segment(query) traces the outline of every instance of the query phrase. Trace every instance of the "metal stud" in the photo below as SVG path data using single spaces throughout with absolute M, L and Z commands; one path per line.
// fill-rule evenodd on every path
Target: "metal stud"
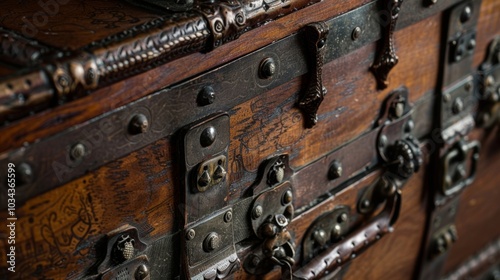
M 351 35 L 352 39 L 353 40 L 355 41 L 356 40 L 360 37 L 361 33 L 361 31 L 362 31 L 360 27 L 355 27 L 353 30 Z
M 224 220 L 227 224 L 228 223 L 232 220 L 233 215 L 231 210 L 230 210 L 226 212 L 224 216 Z
M 347 213 L 344 213 L 340 214 L 338 218 L 338 222 L 341 223 L 346 222 L 348 218 Z
M 470 6 L 468 4 L 462 11 L 462 12 L 460 16 L 460 20 L 463 24 L 464 23 L 470 19 L 472 15 L 472 10 Z
M 338 178 L 342 176 L 343 172 L 343 168 L 341 162 L 334 160 L 331 164 L 328 172 L 328 176 L 330 180 L 333 180 Z
M 76 161 L 81 159 L 85 156 L 86 152 L 86 149 L 84 145 L 80 143 L 76 143 L 70 150 L 70 157 L 71 159 Z
M 136 114 L 131 120 L 128 127 L 129 131 L 129 133 L 134 135 L 143 133 L 147 132 L 147 131 L 149 127 L 149 122 L 147 118 L 144 114 Z
M 30 183 L 33 181 L 34 177 L 33 171 L 30 165 L 26 163 L 20 163 L 16 168 L 16 174 L 18 183 L 18 187 L 19 186 Z
M 186 233 L 186 240 L 191 240 L 195 237 L 196 233 L 194 229 L 189 229 Z
M 142 280 L 146 279 L 149 275 L 150 273 L 149 269 L 145 264 L 141 264 L 137 269 L 135 273 L 135 279 L 138 280 Z
M 201 133 L 200 139 L 200 143 L 202 147 L 207 147 L 211 145 L 212 145 L 216 138 L 216 129 L 212 126 L 211 126 L 207 128 Z
M 464 109 L 464 105 L 462 99 L 459 97 L 457 97 L 453 103 L 452 106 L 452 110 L 453 114 L 458 114 Z
M 273 58 L 265 58 L 261 63 L 259 69 L 259 76 L 264 79 L 267 79 L 273 76 L 276 72 L 276 65 Z
M 256 206 L 255 206 L 252 212 L 252 218 L 255 219 L 256 219 L 262 216 L 263 212 L 263 210 L 262 206 L 258 205 Z
M 327 236 L 325 231 L 321 229 L 317 230 L 313 233 L 313 238 L 316 243 L 321 246 L 323 246 L 326 244 L 327 240 Z
M 210 86 L 206 86 L 202 88 L 198 94 L 197 101 L 198 105 L 203 106 L 205 106 L 211 104 L 215 101 L 215 93 L 214 89 Z
M 292 201 L 293 197 L 292 191 L 291 190 L 287 190 L 284 194 L 283 196 L 282 203 L 284 205 L 288 204 Z

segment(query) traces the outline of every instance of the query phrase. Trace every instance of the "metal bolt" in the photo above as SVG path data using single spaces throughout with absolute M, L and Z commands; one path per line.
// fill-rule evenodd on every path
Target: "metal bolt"
M 333 180 L 338 178 L 342 176 L 343 170 L 341 162 L 334 160 L 331 164 L 328 172 L 328 176 L 330 180 Z
M 203 243 L 203 247 L 206 252 L 214 251 L 220 247 L 221 240 L 219 235 L 215 232 L 211 232 L 205 239 Z
M 211 104 L 215 101 L 215 93 L 214 89 L 210 86 L 204 86 L 200 91 L 198 94 L 197 101 L 198 105 L 203 106 L 205 106 Z
M 33 171 L 30 165 L 26 163 L 20 163 L 16 168 L 16 175 L 18 179 L 18 182 L 19 186 L 22 185 L 27 184 L 32 182 L 34 177 Z
M 410 121 L 409 119 L 405 125 L 405 132 L 409 133 L 410 132 L 413 130 L 415 125 L 413 120 L 411 118 Z
M 293 195 L 291 190 L 287 190 L 284 194 L 283 196 L 282 203 L 284 205 L 289 204 L 291 201 L 292 203 Z
M 134 135 L 136 134 L 146 133 L 149 127 L 149 122 L 147 118 L 144 114 L 136 114 L 131 120 L 128 127 L 129 129 L 129 133 Z
M 464 105 L 462 99 L 459 97 L 457 97 L 452 105 L 452 110 L 453 114 L 458 114 L 464 109 Z
M 226 212 L 224 216 L 224 220 L 227 224 L 228 223 L 232 220 L 233 215 L 231 210 L 230 210 Z
M 472 10 L 470 6 L 468 4 L 463 10 L 460 16 L 460 20 L 463 24 L 464 23 L 470 19 L 472 15 Z
M 316 230 L 313 234 L 313 238 L 316 243 L 321 246 L 323 246 L 325 245 L 327 241 L 327 237 L 326 232 L 322 229 L 318 229 L 320 230 Z
M 195 237 L 196 233 L 194 229 L 189 229 L 186 233 L 186 240 L 191 240 Z
M 72 147 L 70 151 L 70 158 L 73 160 L 78 160 L 82 159 L 85 155 L 86 151 L 86 149 L 84 145 L 80 143 L 78 143 Z
M 216 136 L 216 129 L 212 126 L 210 126 L 202 131 L 200 138 L 200 143 L 202 147 L 207 147 L 211 145 L 215 140 Z
M 150 272 L 148 267 L 144 264 L 141 264 L 137 269 L 135 273 L 135 279 L 137 280 L 141 280 L 145 279 L 149 276 Z
M 267 79 L 273 76 L 276 72 L 276 65 L 273 59 L 274 58 L 265 58 L 261 63 L 259 69 L 259 76 L 264 79 Z
M 262 206 L 258 205 L 256 206 L 255 206 L 252 212 L 252 215 L 253 219 L 256 219 L 262 216 L 263 212 L 263 210 Z
M 362 31 L 360 27 L 355 27 L 353 30 L 351 35 L 352 39 L 353 40 L 355 41 L 356 40 L 360 37 L 361 33 L 361 31 Z
M 343 213 L 339 215 L 338 220 L 339 223 L 342 223 L 347 221 L 348 217 L 346 213 Z

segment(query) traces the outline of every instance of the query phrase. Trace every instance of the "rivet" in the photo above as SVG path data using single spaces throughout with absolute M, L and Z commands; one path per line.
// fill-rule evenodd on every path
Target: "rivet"
M 471 38 L 468 43 L 467 45 L 467 49 L 470 51 L 471 51 L 475 48 L 476 44 L 476 42 L 474 38 Z
M 433 5 L 437 3 L 439 1 L 437 0 L 429 0 L 429 5 Z
M 273 58 L 266 58 L 260 63 L 259 72 L 259 76 L 264 79 L 267 79 L 273 76 L 276 72 L 276 65 Z
M 379 139 L 379 147 L 382 148 L 386 147 L 387 143 L 388 140 L 386 135 L 381 135 Z
M 211 232 L 205 239 L 203 243 L 203 247 L 206 252 L 214 251 L 220 247 L 220 241 L 221 243 L 220 236 L 215 232 Z
M 129 129 L 129 133 L 134 135 L 143 133 L 147 132 L 147 131 L 149 127 L 149 122 L 147 118 L 144 114 L 136 114 L 131 120 L 128 127 Z
M 407 133 L 411 132 L 414 128 L 415 125 L 413 120 L 411 119 L 407 121 L 405 125 L 405 132 Z
M 149 276 L 150 272 L 148 268 L 145 264 L 141 264 L 136 270 L 135 275 L 135 279 L 137 280 L 141 280 L 145 279 Z
M 356 40 L 360 37 L 361 33 L 361 28 L 359 27 L 355 27 L 353 30 L 351 35 L 352 39 L 353 40 L 355 41 Z
M 326 244 L 327 240 L 326 232 L 324 230 L 320 229 L 313 232 L 313 238 L 316 243 L 318 243 L 318 245 L 323 246 Z
M 186 233 L 186 238 L 187 240 L 191 240 L 195 237 L 196 233 L 194 229 L 189 229 Z
M 443 96 L 443 101 L 446 103 L 450 101 L 451 99 L 451 95 L 449 93 L 445 93 Z
M 70 153 L 70 157 L 71 159 L 76 161 L 81 159 L 85 156 L 86 150 L 85 146 L 83 144 L 79 143 L 78 143 L 71 147 Z
M 233 215 L 231 210 L 230 210 L 226 212 L 224 216 L 224 220 L 227 224 L 228 223 L 232 220 Z
M 365 199 L 362 203 L 362 207 L 366 209 L 367 208 L 369 208 L 371 204 L 369 200 L 367 199 Z
M 468 4 L 462 11 L 461 15 L 460 16 L 460 20 L 463 24 L 464 23 L 470 19 L 472 15 L 472 10 L 470 6 Z
M 211 104 L 215 101 L 215 93 L 214 89 L 210 86 L 204 86 L 200 91 L 198 94 L 197 101 L 198 105 L 201 106 L 205 106 Z
M 284 205 L 289 204 L 291 201 L 292 203 L 293 195 L 291 190 L 287 190 L 284 194 L 283 196 L 282 203 Z
M 453 103 L 452 106 L 452 110 L 453 114 L 458 114 L 464 109 L 464 105 L 462 99 L 459 97 L 457 97 Z
M 343 213 L 339 215 L 338 220 L 339 223 L 342 223 L 347 221 L 348 217 L 346 213 Z
M 323 47 L 324 46 L 326 42 L 325 39 L 320 39 L 320 40 L 317 44 L 317 48 L 319 49 Z
M 343 170 L 343 168 L 341 162 L 334 160 L 331 164 L 329 168 L 328 175 L 329 179 L 332 180 L 336 179 L 342 176 Z
M 252 215 L 253 219 L 256 219 L 262 216 L 263 212 L 263 210 L 262 206 L 258 205 L 256 206 L 255 206 L 252 212 Z
M 494 77 L 492 75 L 488 75 L 486 78 L 485 82 L 485 86 L 488 87 L 492 86 L 494 85 L 495 81 Z
M 341 229 L 340 225 L 336 224 L 333 228 L 331 233 L 333 238 L 339 238 L 341 234 Z
M 210 126 L 202 131 L 200 138 L 200 143 L 202 147 L 207 147 L 211 145 L 215 140 L 216 136 L 216 129 L 212 126 Z
M 21 163 L 15 168 L 16 172 L 16 175 L 18 179 L 19 186 L 22 185 L 27 184 L 32 182 L 34 177 L 33 171 L 30 165 L 26 163 Z
M 472 88 L 473 84 L 472 86 L 472 81 L 467 81 L 469 82 L 465 83 L 464 88 L 467 92 L 470 92 Z

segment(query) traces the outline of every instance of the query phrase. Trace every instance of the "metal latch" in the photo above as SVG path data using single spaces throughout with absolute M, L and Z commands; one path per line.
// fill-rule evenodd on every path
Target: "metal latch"
M 500 122 L 500 36 L 497 36 L 489 45 L 488 51 L 486 59 L 479 68 L 479 103 L 478 114 L 476 118 L 478 124 L 482 127 L 489 127 Z

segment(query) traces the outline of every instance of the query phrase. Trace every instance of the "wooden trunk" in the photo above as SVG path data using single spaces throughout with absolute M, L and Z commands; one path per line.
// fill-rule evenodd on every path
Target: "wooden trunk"
M 297 0 L 184 2 L 141 0 L 83 1 L 51 0 L 28 3 L 6 0 L 3 4 L 0 29 L 0 195 L 0 268 L 7 279 L 492 279 L 500 276 L 500 192 L 498 174 L 500 167 L 500 0 L 441 0 L 317 1 Z

